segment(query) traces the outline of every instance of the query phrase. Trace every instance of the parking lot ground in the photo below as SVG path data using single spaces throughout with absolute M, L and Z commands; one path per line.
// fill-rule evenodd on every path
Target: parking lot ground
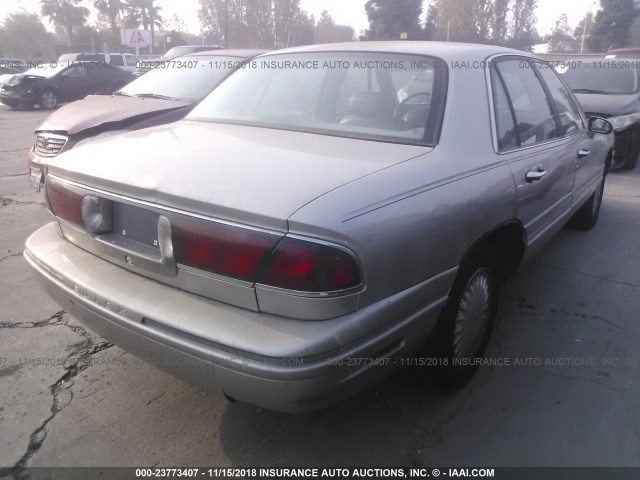
M 297 415 L 275 413 L 207 394 L 142 362 L 83 328 L 56 305 L 37 283 L 21 254 L 26 236 L 50 220 L 41 194 L 28 189 L 25 159 L 35 128 L 48 114 L 42 111 L 16 112 L 0 106 L 0 476 L 22 477 L 27 466 L 426 466 L 640 466 L 640 322 L 640 256 L 637 241 L 640 236 L 640 170 L 609 175 L 599 224 L 589 233 L 566 229 L 529 263 L 523 266 L 503 288 L 499 316 L 487 355 L 494 364 L 482 367 L 472 381 L 457 392 L 445 392 L 419 382 L 405 370 L 351 399 L 316 413 Z

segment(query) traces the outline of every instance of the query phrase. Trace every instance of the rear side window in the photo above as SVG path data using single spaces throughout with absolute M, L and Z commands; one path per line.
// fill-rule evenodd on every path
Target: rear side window
M 519 59 L 501 61 L 496 64 L 496 70 L 503 82 L 516 119 L 516 129 L 520 145 L 525 146 L 537 144 L 558 137 L 558 132 L 552 108 L 544 89 L 531 65 Z
M 536 65 L 540 74 L 547 86 L 552 98 L 554 105 L 559 117 L 560 129 L 560 135 L 563 136 L 579 131 L 585 128 L 579 109 L 568 90 L 551 67 L 547 64 L 537 63 Z
M 79 54 L 76 59 L 77 61 L 84 62 L 106 62 L 104 54 Z
M 496 121 L 498 144 L 499 151 L 507 150 L 518 146 L 518 142 L 513 114 L 503 83 L 496 71 L 492 69 L 491 76 L 492 88 L 494 95 L 494 106 Z
M 110 62 L 108 62 L 112 65 L 119 66 L 124 66 L 124 61 L 121 55 L 110 55 Z
M 73 64 L 61 74 L 67 77 L 83 77 L 87 75 L 87 71 L 84 66 L 83 64 Z

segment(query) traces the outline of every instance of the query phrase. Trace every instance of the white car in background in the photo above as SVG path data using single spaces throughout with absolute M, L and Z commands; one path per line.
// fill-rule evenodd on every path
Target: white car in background
M 71 53 L 62 55 L 58 60 L 58 63 L 66 62 L 67 63 L 88 61 L 95 62 L 100 62 L 107 63 L 133 73 L 136 69 L 139 59 L 134 55 L 126 53 Z

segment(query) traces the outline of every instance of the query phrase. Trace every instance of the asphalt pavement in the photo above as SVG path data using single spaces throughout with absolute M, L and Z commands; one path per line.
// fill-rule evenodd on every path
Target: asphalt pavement
M 622 466 L 640 466 L 640 245 L 640 170 L 609 175 L 599 223 L 590 233 L 565 229 L 529 263 L 523 267 L 504 285 L 496 328 L 489 349 L 491 364 L 483 367 L 469 384 L 457 392 L 445 392 L 421 383 L 407 370 L 351 399 L 316 413 L 296 415 L 276 413 L 208 394 L 142 362 L 82 327 L 45 294 L 21 254 L 27 235 L 51 220 L 42 195 L 29 188 L 25 160 L 34 130 L 48 114 L 40 110 L 14 111 L 0 106 L 0 476 L 21 477 L 25 467 L 44 466 L 328 466 Z

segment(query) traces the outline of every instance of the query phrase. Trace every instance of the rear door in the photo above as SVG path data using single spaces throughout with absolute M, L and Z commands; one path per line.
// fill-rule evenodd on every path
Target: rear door
M 559 118 L 561 131 L 573 148 L 576 165 L 576 172 L 572 202 L 578 204 L 593 193 L 595 186 L 602 179 L 603 159 L 607 157 L 606 142 L 594 140 L 593 136 L 588 134 L 586 127 L 586 119 L 573 96 L 554 70 L 550 68 L 539 68 L 540 74 L 553 100 Z
M 83 98 L 90 92 L 90 85 L 88 73 L 84 63 L 77 63 L 72 65 L 60 73 L 60 84 L 59 88 L 61 99 L 59 100 L 67 102 Z
M 137 65 L 139 61 L 135 56 L 128 54 L 126 56 L 125 54 L 125 59 L 126 67 L 124 67 L 124 69 L 130 72 L 135 72 L 137 68 Z
M 546 86 L 541 80 L 540 72 L 529 59 L 521 57 L 505 57 L 494 61 L 491 67 L 491 76 L 497 137 L 497 149 L 510 166 L 516 185 L 516 216 L 522 221 L 525 228 L 527 245 L 531 246 L 551 235 L 570 212 L 576 165 L 575 160 L 578 138 L 563 131 Z M 580 124 L 575 131 L 584 131 L 584 125 Z

